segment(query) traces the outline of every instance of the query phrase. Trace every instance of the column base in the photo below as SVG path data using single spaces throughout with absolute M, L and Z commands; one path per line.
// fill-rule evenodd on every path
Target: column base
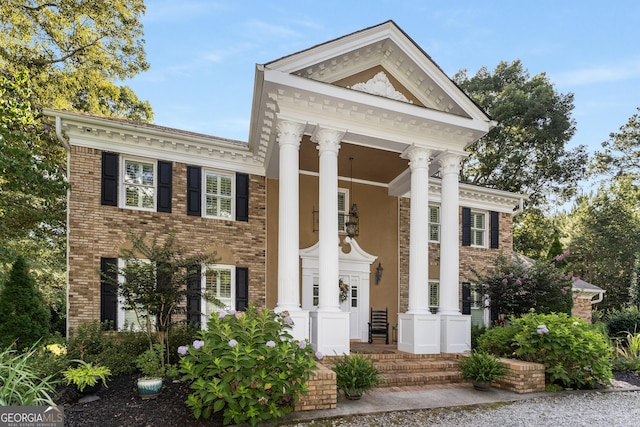
M 316 311 L 310 313 L 311 321 L 311 344 L 314 350 L 321 352 L 324 355 L 330 356 L 350 354 L 349 316 L 350 318 L 350 313 L 340 311 L 334 312 L 322 312 Z
M 290 332 L 294 339 L 299 341 L 302 340 L 308 340 L 310 337 L 310 327 L 309 312 L 304 310 L 300 310 L 296 311 L 289 311 L 289 315 L 293 321 L 292 328 Z
M 466 315 L 458 314 L 456 315 L 440 315 L 441 322 L 440 323 L 440 333 L 441 341 L 440 345 L 442 353 L 462 353 L 470 350 L 471 338 L 471 315 Z
M 399 316 L 398 345 L 398 350 L 414 354 L 440 354 L 440 336 L 441 332 L 440 323 L 440 316 L 431 314 L 415 314 L 401 313 Z

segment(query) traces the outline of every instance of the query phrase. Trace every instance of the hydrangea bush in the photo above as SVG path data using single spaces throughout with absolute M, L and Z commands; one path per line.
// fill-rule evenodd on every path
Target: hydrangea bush
M 191 345 L 178 347 L 178 352 L 182 355 L 180 364 L 184 379 L 192 381 L 191 388 L 195 391 L 188 396 L 187 405 L 192 408 L 195 417 L 208 419 L 212 413 L 222 411 L 225 423 L 256 425 L 260 422 L 278 418 L 292 411 L 294 404 L 302 394 L 307 394 L 307 382 L 316 365 L 315 358 L 322 358 L 322 354 L 314 353 L 307 341 L 295 341 L 289 332 L 292 322 L 286 311 L 278 314 L 266 309 L 260 311 L 251 305 L 245 312 L 221 311 L 211 316 L 207 324 L 207 331 L 201 331 L 199 337 Z
M 571 317 L 564 313 L 539 314 L 533 312 L 514 320 L 512 324 L 518 330 L 514 338 L 515 355 L 518 359 L 544 364 L 546 372 L 546 381 L 548 385 L 555 384 L 566 388 L 591 389 L 602 384 L 607 384 L 612 376 L 611 347 L 609 341 L 596 326 L 587 324 L 579 318 Z

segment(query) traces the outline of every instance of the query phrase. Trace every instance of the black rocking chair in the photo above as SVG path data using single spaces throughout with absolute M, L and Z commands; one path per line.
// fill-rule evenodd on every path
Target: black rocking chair
M 370 308 L 370 315 L 368 341 L 370 344 L 374 342 L 373 341 L 374 336 L 384 336 L 386 344 L 389 345 L 389 333 L 388 312 L 388 308 L 377 310 Z

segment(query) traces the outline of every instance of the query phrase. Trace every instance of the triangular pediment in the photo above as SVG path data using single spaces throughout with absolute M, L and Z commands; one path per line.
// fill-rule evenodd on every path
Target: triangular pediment
M 407 101 L 420 106 L 473 119 L 488 120 L 487 115 L 461 91 L 430 57 L 390 20 L 384 23 L 325 43 L 266 64 L 269 69 L 275 70 L 322 82 L 350 88 L 372 85 L 371 80 L 381 73 L 390 83 L 389 95 L 372 93 L 372 94 L 400 100 L 396 95 L 400 94 L 406 97 Z

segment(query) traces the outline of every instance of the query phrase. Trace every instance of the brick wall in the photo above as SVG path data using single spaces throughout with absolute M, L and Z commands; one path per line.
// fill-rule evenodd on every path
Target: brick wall
M 591 323 L 592 317 L 592 309 L 591 298 L 578 298 L 573 299 L 572 315 L 579 318 L 583 319 L 587 323 Z
M 500 359 L 502 363 L 506 365 L 507 368 L 505 376 L 499 380 L 494 381 L 491 386 L 518 393 L 528 393 L 541 392 L 545 391 L 545 368 L 543 364 L 522 361 L 511 359 Z
M 512 236 L 512 215 L 507 213 L 499 213 L 499 249 L 480 248 L 460 246 L 460 287 L 463 282 L 473 282 L 475 278 L 474 270 L 480 272 L 487 266 L 491 266 L 496 256 L 500 253 L 510 257 L 513 249 Z M 410 199 L 401 198 L 399 205 L 400 224 L 399 229 L 399 255 L 400 259 L 399 284 L 400 312 L 406 312 L 408 305 L 409 259 L 410 213 Z M 440 272 L 440 245 L 435 243 L 429 243 L 429 280 L 439 280 Z M 462 241 L 462 228 L 459 228 L 458 242 Z M 461 224 L 462 206 L 459 210 L 459 224 Z M 462 295 L 461 288 L 458 295 Z
M 186 215 L 186 164 L 173 163 L 172 213 L 148 212 L 100 205 L 101 179 L 101 150 L 72 146 L 71 150 L 70 173 L 71 194 L 69 204 L 69 306 L 68 319 L 70 328 L 76 328 L 79 324 L 100 319 L 100 257 L 118 257 L 120 249 L 128 245 L 127 234 L 128 230 L 145 231 L 150 238 L 156 237 L 161 241 L 169 230 L 175 230 L 176 244 L 185 249 L 186 257 L 200 252 L 215 253 L 219 263 L 249 268 L 249 299 L 259 307 L 266 305 L 265 273 L 266 230 L 265 179 L 260 176 L 250 176 L 249 222 L 217 220 Z
M 329 409 L 335 409 L 337 405 L 337 397 L 336 374 L 328 367 L 316 362 L 317 370 L 313 372 L 307 384 L 308 388 L 308 394 L 301 396 L 299 401 L 295 403 L 294 411 L 318 410 Z

